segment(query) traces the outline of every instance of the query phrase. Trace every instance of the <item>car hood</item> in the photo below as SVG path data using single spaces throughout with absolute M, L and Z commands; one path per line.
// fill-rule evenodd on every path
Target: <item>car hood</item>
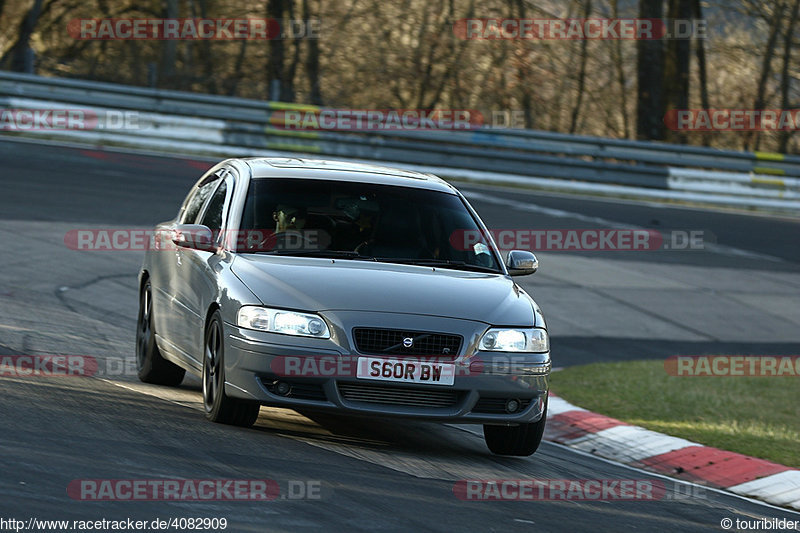
M 535 324 L 534 303 L 526 293 L 507 276 L 447 269 L 349 260 L 294 257 L 279 257 L 253 254 L 237 256 L 231 267 L 234 274 L 267 306 L 310 311 L 344 310 L 351 311 L 405 313 L 472 320 L 500 326 L 530 326 Z

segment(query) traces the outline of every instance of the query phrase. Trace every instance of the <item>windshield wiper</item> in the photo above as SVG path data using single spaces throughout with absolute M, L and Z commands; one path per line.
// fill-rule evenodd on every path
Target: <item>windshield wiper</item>
M 299 249 L 297 250 L 287 249 L 258 252 L 263 254 L 270 255 L 326 258 L 339 259 L 348 259 L 423 266 L 437 267 L 498 274 L 503 273 L 494 268 L 468 263 L 461 261 L 437 259 L 405 258 L 377 257 L 363 255 L 355 251 L 343 250 L 309 250 Z
M 373 257 L 364 255 L 354 251 L 342 250 L 323 250 L 315 249 L 311 250 L 305 249 L 299 249 L 295 250 L 289 249 L 282 249 L 263 252 L 258 252 L 269 255 L 294 256 L 310 257 L 331 258 L 373 260 L 376 260 Z
M 416 265 L 466 270 L 480 272 L 499 274 L 503 273 L 500 270 L 485 266 L 473 264 L 462 261 L 437 259 L 407 258 L 376 257 L 374 260 L 381 262 Z

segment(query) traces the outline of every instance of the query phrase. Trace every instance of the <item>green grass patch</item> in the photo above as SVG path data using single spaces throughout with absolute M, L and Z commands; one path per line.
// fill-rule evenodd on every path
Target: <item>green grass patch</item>
M 617 363 L 599 363 L 565 369 L 552 374 L 552 391 L 573 404 L 642 427 L 718 448 L 765 459 L 793 467 L 800 467 L 800 377 L 677 377 L 668 375 L 661 360 L 649 360 Z

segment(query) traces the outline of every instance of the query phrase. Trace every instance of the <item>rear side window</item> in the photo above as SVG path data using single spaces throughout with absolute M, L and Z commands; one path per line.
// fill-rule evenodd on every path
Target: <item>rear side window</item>
M 192 192 L 186 202 L 182 215 L 179 223 L 190 224 L 196 223 L 199 214 L 203 206 L 216 187 L 219 182 L 219 178 L 210 182 L 203 184 Z
M 208 205 L 200 223 L 210 228 L 212 231 L 217 232 L 221 229 L 223 217 L 223 212 L 225 203 L 227 187 L 225 181 L 223 181 L 212 197 Z

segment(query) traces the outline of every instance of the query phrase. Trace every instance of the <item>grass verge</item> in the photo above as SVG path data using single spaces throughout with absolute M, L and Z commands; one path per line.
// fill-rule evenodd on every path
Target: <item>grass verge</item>
M 800 468 L 800 380 L 796 377 L 677 377 L 667 375 L 662 360 L 650 360 L 616 363 L 599 363 L 565 369 L 552 374 L 552 391 L 573 404 L 645 428 L 722 449 L 769 460 L 788 466 Z

